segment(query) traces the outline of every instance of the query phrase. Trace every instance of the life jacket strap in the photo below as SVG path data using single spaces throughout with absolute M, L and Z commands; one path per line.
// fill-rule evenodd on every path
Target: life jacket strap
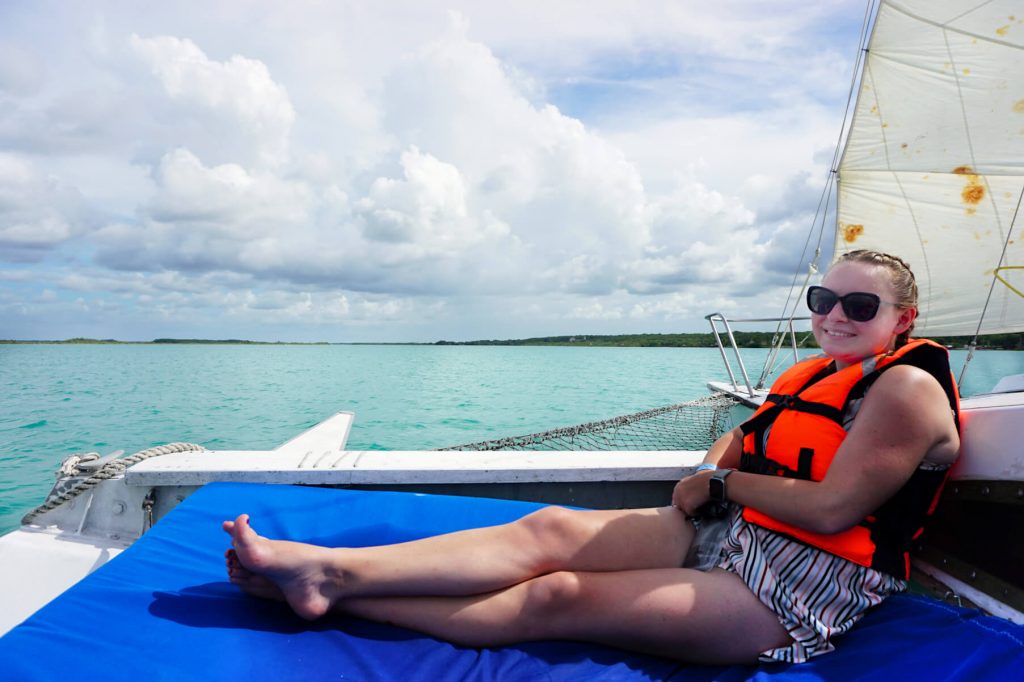
M 806 480 L 811 480 L 811 466 L 814 455 L 813 448 L 801 448 L 798 455 L 797 469 L 793 469 L 768 457 L 761 452 L 762 448 L 758 447 L 755 453 L 742 452 L 740 470 L 765 475 L 773 475 Z
M 813 414 L 824 417 L 842 425 L 843 419 L 842 410 L 827 404 L 804 400 L 797 395 L 777 394 L 769 394 L 766 398 L 766 402 L 774 403 L 773 406 L 755 415 L 741 425 L 741 430 L 744 436 L 757 432 L 762 432 L 773 423 L 782 411 L 788 409 Z

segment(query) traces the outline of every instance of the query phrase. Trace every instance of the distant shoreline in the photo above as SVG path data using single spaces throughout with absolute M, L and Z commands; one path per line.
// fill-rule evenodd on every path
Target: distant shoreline
M 680 333 L 672 334 L 581 335 L 538 337 L 521 339 L 419 342 L 329 342 L 257 341 L 238 339 L 183 339 L 161 338 L 150 341 L 124 341 L 113 339 L 74 338 L 63 340 L 0 340 L 0 344 L 116 345 L 276 345 L 315 346 L 338 345 L 453 346 L 553 346 L 576 347 L 629 347 L 712 348 L 717 346 L 711 333 Z M 983 350 L 1024 350 L 1024 332 L 980 336 L 977 348 Z M 770 348 L 774 334 L 769 332 L 733 332 L 737 345 L 744 348 Z M 966 349 L 971 337 L 930 337 L 935 341 L 954 349 Z M 816 348 L 810 332 L 798 334 L 798 346 L 802 348 Z

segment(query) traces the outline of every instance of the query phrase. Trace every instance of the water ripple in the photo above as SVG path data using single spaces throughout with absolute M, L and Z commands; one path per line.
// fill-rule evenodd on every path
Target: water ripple
M 340 410 L 357 412 L 349 443 L 350 449 L 424 449 L 549 429 L 694 399 L 706 392 L 704 381 L 722 374 L 718 349 L 372 346 L 292 346 L 0 345 L 0 499 L 0 533 L 14 527 L 20 515 L 38 503 L 52 486 L 53 472 L 64 458 L 76 452 L 123 450 L 130 453 L 167 442 L 186 441 L 217 449 L 271 449 Z M 964 395 L 989 389 L 999 375 L 1024 372 L 1024 353 L 984 351 L 975 354 Z M 749 366 L 760 366 L 765 350 L 744 350 Z

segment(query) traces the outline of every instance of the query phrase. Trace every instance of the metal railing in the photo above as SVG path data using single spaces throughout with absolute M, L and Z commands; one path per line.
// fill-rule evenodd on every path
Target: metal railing
M 722 330 L 718 328 L 718 323 L 722 324 L 739 367 L 748 395 L 753 399 L 756 389 L 764 388 L 762 383 L 768 372 L 764 372 L 756 387 L 752 385 L 744 362 L 735 339 L 730 323 L 744 323 L 785 322 L 787 327 L 795 362 L 799 360 L 798 346 L 793 323 L 797 321 L 807 321 L 810 317 L 728 319 L 721 313 L 717 312 L 704 316 L 710 324 L 718 347 L 730 379 L 734 391 L 739 392 L 741 387 L 738 382 L 721 339 Z M 766 368 L 773 359 L 777 348 L 773 343 L 772 350 L 766 362 Z

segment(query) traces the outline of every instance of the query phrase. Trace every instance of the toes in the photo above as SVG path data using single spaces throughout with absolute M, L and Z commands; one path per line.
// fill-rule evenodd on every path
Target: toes
M 247 543 L 252 542 L 258 536 L 249 524 L 249 516 L 246 514 L 241 514 L 233 523 L 231 534 L 236 543 Z
M 222 529 L 233 537 L 237 539 L 240 532 L 244 532 L 247 530 L 251 533 L 256 534 L 249 525 L 249 514 L 241 514 L 234 520 L 227 520 L 222 523 Z
M 237 566 L 229 567 L 228 571 L 229 577 L 233 579 L 238 578 L 249 578 L 257 575 L 239 565 Z

